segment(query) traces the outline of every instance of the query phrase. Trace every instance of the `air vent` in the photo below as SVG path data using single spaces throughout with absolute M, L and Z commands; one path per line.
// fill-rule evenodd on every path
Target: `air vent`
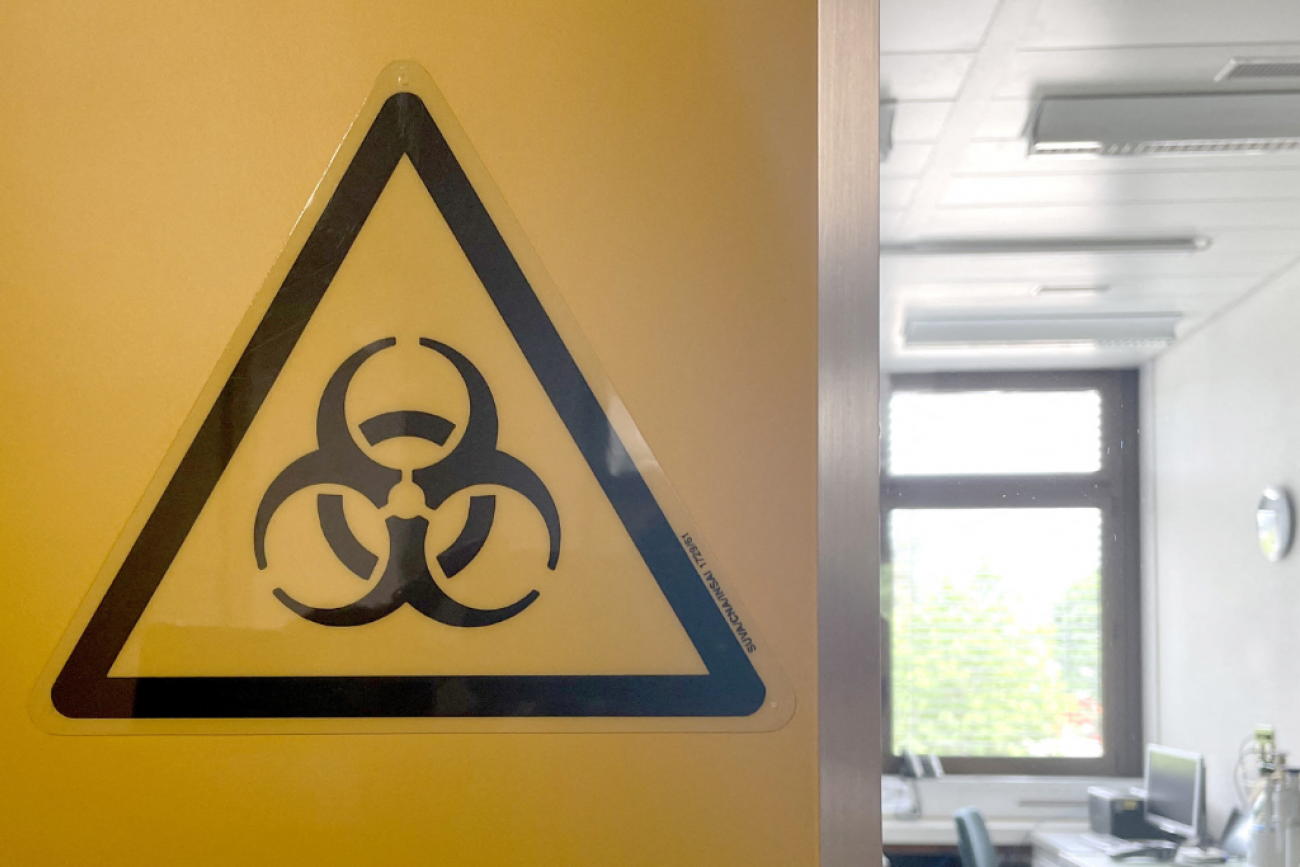
M 1048 98 L 1040 103 L 1029 132 L 1029 155 L 1035 157 L 1097 157 L 1265 154 L 1300 150 L 1300 93 L 1232 94 L 1171 96 Z
M 887 161 L 892 149 L 893 142 L 892 133 L 896 112 L 896 102 L 881 102 L 878 119 L 879 143 L 879 161 L 883 163 Z
M 1216 82 L 1231 80 L 1250 79 L 1300 78 L 1300 59 L 1294 58 L 1234 58 L 1214 77 Z
M 1049 296 L 1070 295 L 1095 295 L 1108 292 L 1111 286 L 1104 284 L 1039 284 L 1033 289 L 1033 294 Z
M 1083 236 L 1075 237 L 947 238 L 898 243 L 883 243 L 880 248 L 880 255 L 890 257 L 919 257 L 996 255 L 1027 255 L 1193 253 L 1203 252 L 1211 247 L 1213 241 L 1206 236 L 1189 235 L 1185 236 L 1091 237 Z
M 910 346 L 1048 344 L 1065 344 L 1078 343 L 1108 346 L 1161 346 L 1172 342 L 1176 335 L 1175 328 L 1182 315 L 1171 313 L 1136 313 L 1060 315 L 919 314 L 908 318 L 904 330 L 905 343 Z

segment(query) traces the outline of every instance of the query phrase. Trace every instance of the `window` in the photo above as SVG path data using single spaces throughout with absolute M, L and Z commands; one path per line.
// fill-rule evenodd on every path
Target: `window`
M 901 749 L 939 754 L 950 773 L 1137 774 L 1141 770 L 1136 373 L 1129 371 L 1081 372 L 914 375 L 894 377 L 887 396 L 882 509 L 886 767 L 896 769 Z

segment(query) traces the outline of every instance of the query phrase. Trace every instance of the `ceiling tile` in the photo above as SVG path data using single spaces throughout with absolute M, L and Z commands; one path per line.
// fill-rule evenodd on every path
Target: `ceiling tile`
M 941 208 L 933 213 L 924 229 L 926 235 L 989 237 L 1051 235 L 1057 236 L 1151 234 L 1164 236 L 1200 232 L 1209 227 L 1293 229 L 1300 235 L 1300 201 L 1277 201 L 1273 202 L 1240 202 L 1132 204 L 1115 204 L 1104 207 L 1081 205 L 1059 205 L 1036 207 Z
M 997 97 L 1033 100 L 1046 95 L 1111 95 L 1176 93 L 1219 93 L 1274 90 L 1296 90 L 1300 85 L 1296 79 L 1251 80 L 1217 83 L 1213 79 L 1232 57 L 1244 54 L 1241 46 L 1199 46 L 1111 48 L 1058 51 L 1017 51 L 1010 57 L 1007 70 L 997 89 Z M 1250 47 L 1249 54 L 1300 58 L 1300 45 L 1273 44 Z M 1300 36 L 1299 28 L 1290 31 Z
M 1013 205 L 1145 203 L 1207 201 L 1253 201 L 1300 199 L 1300 167 L 1246 171 L 1176 171 L 1102 173 L 965 177 L 952 179 L 940 204 L 946 207 Z M 1176 169 L 1178 158 L 1166 159 L 1166 169 Z M 1113 163 L 1123 158 L 1108 160 Z
M 888 369 L 995 369 L 1129 365 L 1151 356 L 1151 348 L 1034 351 L 981 349 L 911 350 L 900 345 L 902 316 L 907 308 L 1008 310 L 1178 310 L 1185 316 L 1181 331 L 1193 328 L 1300 259 L 1300 152 L 1269 155 L 1073 160 L 1027 159 L 1024 132 L 1038 100 L 1046 96 L 1300 91 L 1300 78 L 1215 83 L 1214 77 L 1234 56 L 1300 58 L 1300 0 L 1040 0 L 1033 24 L 1005 55 L 983 45 L 997 0 L 882 0 L 882 98 L 899 101 L 894 150 L 881 167 L 882 242 L 951 238 L 1106 237 L 1205 235 L 1214 243 L 1201 254 L 1171 254 L 907 257 L 886 255 L 882 260 L 882 356 Z M 976 51 L 996 83 L 977 123 L 945 129 L 959 102 Z M 1110 290 L 1094 296 L 1032 294 L 1037 283 L 1106 283 Z M 940 167 L 930 164 L 945 132 L 962 134 L 944 148 Z M 909 215 L 917 188 L 927 189 L 925 210 Z M 964 97 L 988 96 L 973 80 Z M 953 166 L 951 145 L 964 146 Z
M 929 157 L 932 148 L 931 144 L 923 144 L 901 143 L 893 146 L 887 159 L 881 163 L 880 172 L 882 177 L 912 177 L 920 175 Z
M 1211 305 L 1251 288 L 1259 282 L 1259 275 L 1212 277 L 1158 277 L 1129 275 L 1111 277 L 1106 282 L 1110 289 L 1099 295 L 1035 295 L 1035 289 L 1043 281 L 998 282 L 900 282 L 891 284 L 891 296 L 909 303 L 922 302 L 954 306 L 975 304 L 1036 303 L 1047 309 L 1133 305 L 1156 301 L 1180 310 L 1183 299 L 1200 306 Z
M 972 59 L 971 54 L 896 54 L 880 56 L 880 88 L 882 100 L 952 100 L 958 95 L 965 75 Z
M 977 139 L 990 139 L 1013 140 L 1023 137 L 1031 114 L 1036 104 L 1030 100 L 1012 99 L 994 100 L 989 102 L 976 128 L 974 136 Z
M 931 52 L 972 51 L 979 46 L 998 0 L 882 0 L 880 7 L 880 35 L 882 52 Z
M 1265 155 L 1242 155 L 1131 157 L 1120 159 L 1028 159 L 1026 141 L 1020 139 L 1012 141 L 976 141 L 967 146 L 954 173 L 960 176 L 990 174 L 1122 174 L 1130 172 L 1158 171 L 1173 168 L 1184 170 L 1209 170 L 1258 169 L 1300 167 L 1300 151 Z
M 1242 43 L 1271 43 L 1281 34 L 1300 35 L 1300 5 L 1290 0 L 1157 0 L 1086 0 L 1042 0 L 1031 35 L 1024 43 L 1028 46 L 1046 48 L 1093 46 L 1131 46 Z M 923 1 L 912 5 L 924 7 L 929 4 Z
M 924 102 L 912 101 L 894 103 L 894 118 L 891 137 L 895 143 L 932 143 L 938 138 L 953 102 L 944 100 Z
M 1247 254 L 1220 253 L 1212 249 L 1198 254 L 1081 254 L 909 256 L 881 256 L 881 279 L 889 285 L 950 282 L 991 283 L 1026 282 L 1039 283 L 1107 283 L 1120 278 L 1153 277 L 1167 278 L 1218 277 L 1261 277 L 1286 265 L 1300 254 L 1300 250 Z

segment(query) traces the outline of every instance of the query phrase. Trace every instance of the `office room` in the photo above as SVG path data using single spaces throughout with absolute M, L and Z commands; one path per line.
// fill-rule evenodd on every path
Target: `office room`
M 1115 857 L 1204 861 L 1225 855 L 1265 867 L 1300 864 L 1286 752 L 1300 760 L 1300 699 L 1294 690 L 1300 558 L 1289 551 L 1291 497 L 1300 481 L 1299 347 L 1300 309 L 1300 5 L 1284 0 L 1124 2 L 1120 0 L 884 0 L 881 12 L 882 631 L 885 853 L 897 866 L 985 860 L 959 848 L 954 812 L 977 806 L 1001 864 L 1108 864 L 1104 837 L 1184 841 L 1184 848 L 1115 849 Z M 1126 798 L 1143 786 L 1148 748 L 1190 762 L 1185 805 Z M 1160 811 L 1185 814 L 1178 835 L 1162 829 Z

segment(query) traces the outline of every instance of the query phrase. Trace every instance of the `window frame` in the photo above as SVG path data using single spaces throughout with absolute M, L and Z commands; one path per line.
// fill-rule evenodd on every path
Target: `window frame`
M 888 529 L 890 513 L 896 509 L 1018 508 L 1089 507 L 1101 510 L 1101 688 L 1103 756 L 1095 757 L 940 756 L 946 773 L 1118 776 L 1141 775 L 1143 741 L 1141 631 L 1138 375 L 1136 370 L 1083 370 L 1069 371 L 961 372 L 894 375 L 888 378 L 882 395 L 881 530 L 882 565 L 892 562 Z M 1095 473 L 891 476 L 888 467 L 890 399 L 894 391 L 951 392 L 983 391 L 1063 391 L 1096 390 L 1101 395 L 1101 468 Z M 901 759 L 892 753 L 892 653 L 889 620 L 882 610 L 882 744 L 885 773 L 898 773 Z

